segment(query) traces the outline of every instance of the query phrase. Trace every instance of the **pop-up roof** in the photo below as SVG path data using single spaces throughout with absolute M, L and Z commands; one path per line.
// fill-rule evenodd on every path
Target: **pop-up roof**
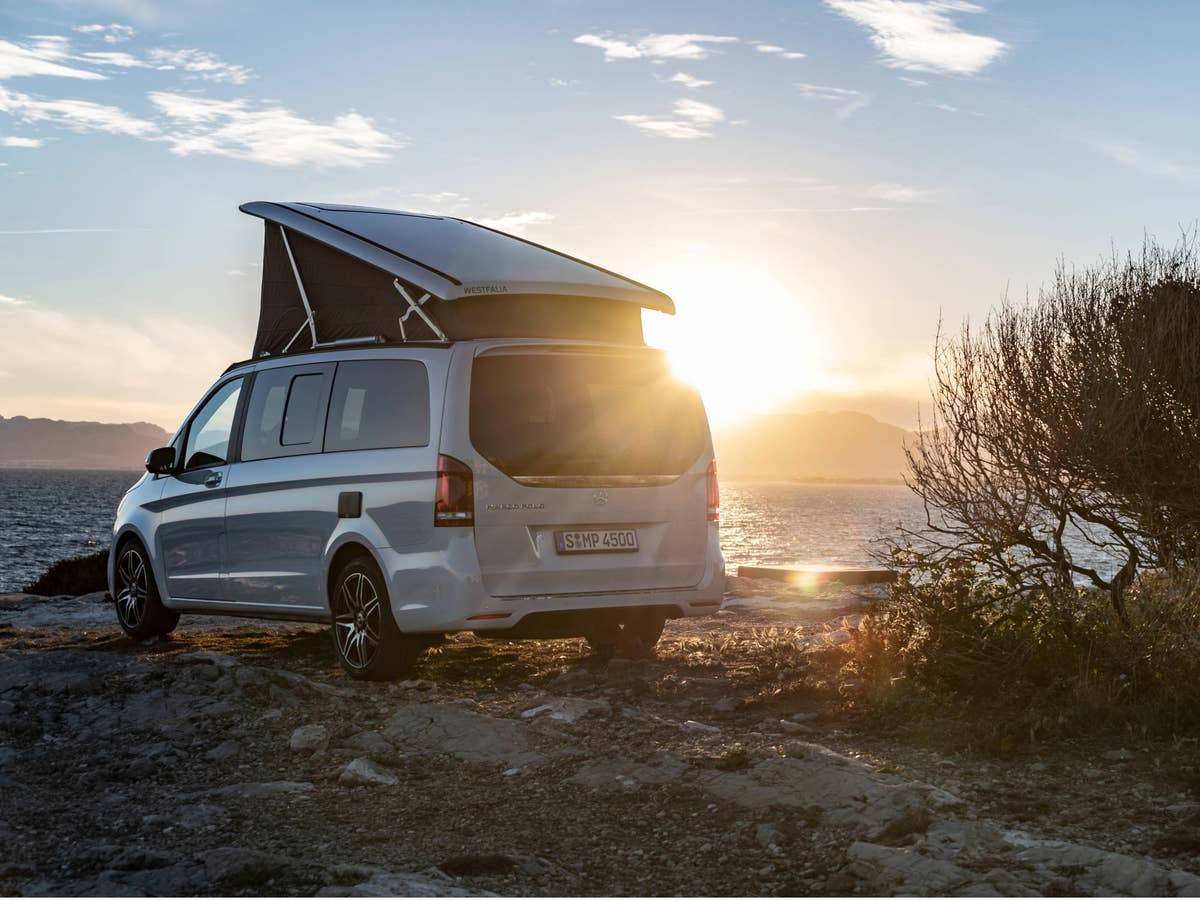
M 466 220 L 368 208 L 327 204 L 254 202 L 240 206 L 241 211 L 266 220 L 262 304 L 254 355 L 275 354 L 340 340 L 378 337 L 388 340 L 529 336 L 641 342 L 640 309 L 647 308 L 673 314 L 675 306 L 668 296 L 633 280 L 546 247 Z

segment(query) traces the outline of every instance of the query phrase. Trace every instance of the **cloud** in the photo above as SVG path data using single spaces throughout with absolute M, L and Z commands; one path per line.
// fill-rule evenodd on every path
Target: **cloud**
M 574 39 L 575 43 L 602 49 L 606 61 L 646 58 L 651 59 L 676 59 L 699 60 L 707 58 L 714 50 L 708 44 L 736 43 L 740 39 L 730 36 L 699 34 L 652 34 L 640 39 L 613 38 L 607 35 L 582 34 Z
M 1126 167 L 1143 174 L 1190 184 L 1200 183 L 1200 166 L 1180 162 L 1162 155 L 1154 150 L 1136 142 L 1110 137 L 1097 137 L 1089 139 L 1089 143 L 1104 156 Z
M 547 81 L 551 87 L 560 88 L 566 88 L 575 86 L 579 84 L 579 81 L 574 79 L 565 79 L 556 77 L 552 77 Z
M 69 59 L 69 42 L 57 36 L 35 36 L 31 43 L 19 44 L 0 38 L 0 80 L 17 77 L 44 76 L 66 77 L 87 80 L 105 80 L 105 75 L 62 64 Z
M 273 166 L 358 167 L 388 158 L 391 150 L 405 146 L 403 139 L 378 130 L 370 119 L 355 112 L 343 114 L 327 124 L 308 120 L 279 105 L 253 105 L 245 99 L 219 100 L 172 92 L 153 92 L 148 95 L 153 106 L 171 122 L 164 127 L 164 138 L 171 146 L 171 153 L 182 156 L 205 154 L 253 161 Z
M 17 136 L 0 136 L 0 147 L 19 148 L 38 148 L 43 146 L 43 141 L 39 139 L 21 137 Z
M 754 46 L 759 53 L 774 54 L 786 59 L 801 59 L 806 57 L 806 54 L 798 51 L 790 51 L 781 46 L 773 44 L 761 42 L 755 42 Z
M 544 211 L 528 210 L 506 213 L 491 217 L 487 217 L 476 220 L 479 224 L 498 230 L 522 235 L 526 229 L 549 224 L 554 220 L 555 215 Z
M 0 307 L 17 307 L 29 305 L 29 301 L 24 299 L 16 298 L 0 294 Z
M 187 78 L 244 85 L 254 74 L 245 66 L 227 62 L 211 52 L 195 49 L 151 49 L 144 58 L 125 51 L 87 51 L 77 55 L 72 53 L 70 39 L 60 35 L 42 35 L 33 37 L 23 44 L 0 40 L 0 79 L 23 76 L 46 75 L 104 81 L 104 74 L 75 67 L 68 63 L 125 68 L 151 68 L 165 71 L 178 70 Z M 79 30 L 121 28 L 126 26 L 82 26 Z M 106 40 L 113 36 L 111 32 L 104 35 Z M 130 38 L 134 30 L 128 29 Z
M 894 203 L 917 203 L 928 202 L 936 198 L 939 192 L 933 189 L 922 188 L 896 183 L 878 183 L 867 189 L 866 195 L 876 199 Z
M 104 65 L 125 68 L 148 68 L 149 64 L 143 60 L 125 51 L 94 51 L 83 53 L 75 59 L 95 65 Z
M 929 82 L 926 80 L 916 78 L 909 76 L 899 76 L 899 80 L 911 87 L 918 88 L 923 88 L 928 86 Z
M 703 80 L 682 72 L 677 72 L 669 78 L 665 80 L 672 83 L 678 83 L 689 89 L 696 89 L 712 85 L 714 81 Z
M 102 36 L 104 41 L 110 44 L 114 44 L 126 41 L 135 36 L 136 32 L 132 27 L 121 24 L 111 24 L 107 25 L 97 24 L 91 24 L 74 27 L 75 32 Z
M 145 138 L 155 135 L 159 129 L 154 123 L 135 117 L 116 107 L 83 100 L 41 100 L 22 93 L 7 90 L 0 85 L 0 112 L 6 112 L 26 122 L 50 121 L 79 132 L 96 131 Z
M 871 32 L 871 41 L 880 51 L 886 65 L 904 70 L 973 76 L 1001 57 L 1009 46 L 999 39 L 963 31 L 953 22 L 952 13 L 985 13 L 984 7 L 963 0 L 824 0 L 826 6 Z
M 842 119 L 848 117 L 870 103 L 870 95 L 858 90 L 798 82 L 795 86 L 803 98 L 831 102 L 839 105 L 835 114 Z
M 669 138 L 687 140 L 711 137 L 713 126 L 725 120 L 725 114 L 721 109 L 711 104 L 684 98 L 674 102 L 672 117 L 657 117 L 642 115 L 619 115 L 614 117 L 618 120 L 625 122 L 651 134 Z
M 118 417 L 126 421 L 145 420 L 174 425 L 228 361 L 246 356 L 245 338 L 233 335 L 230 329 L 169 316 L 151 316 L 127 323 L 106 315 L 68 315 L 37 303 L 0 304 L 0 325 L 6 335 L 4 369 L 17 374 L 5 385 L 6 414 L 52 415 L 73 418 Z M 122 347 L 122 353 L 113 354 L 112 347 Z
M 247 82 L 253 75 L 250 69 L 243 66 L 226 62 L 210 52 L 194 49 L 167 50 L 163 49 L 151 49 L 148 57 L 151 64 L 162 70 L 181 69 L 190 77 L 216 82 L 226 82 L 239 85 Z

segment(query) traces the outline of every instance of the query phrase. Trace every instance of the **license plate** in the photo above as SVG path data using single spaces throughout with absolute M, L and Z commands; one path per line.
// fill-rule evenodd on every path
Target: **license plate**
M 560 554 L 616 552 L 635 552 L 639 549 L 636 529 L 591 529 L 558 531 L 554 533 L 556 551 Z

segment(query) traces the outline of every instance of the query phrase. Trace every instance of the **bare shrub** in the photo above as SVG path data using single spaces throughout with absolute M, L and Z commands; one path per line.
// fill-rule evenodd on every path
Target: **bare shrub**
M 1046 732 L 1118 727 L 1169 734 L 1200 729 L 1200 533 L 1200 258 L 1194 236 L 1188 233 L 1170 249 L 1148 240 L 1140 251 L 1085 270 L 1061 264 L 1053 281 L 1032 303 L 1000 305 L 977 329 L 967 324 L 954 336 L 937 335 L 932 413 L 907 449 L 911 486 L 927 512 L 924 526 L 901 531 L 886 550 L 899 575 L 889 598 L 877 604 L 842 652 L 842 675 L 880 706 L 926 701 L 927 711 L 954 697 L 990 710 L 978 724 L 993 731 L 1003 746 Z
M 1172 569 L 1197 557 L 1200 543 L 1200 269 L 1194 237 L 1187 234 L 1175 247 L 1165 248 L 1148 239 L 1139 254 L 1115 258 L 1103 265 L 1079 270 L 1061 263 L 1052 284 L 1033 303 L 1001 305 L 977 330 L 966 324 L 956 336 L 937 338 L 932 413 L 906 451 L 911 470 L 909 484 L 926 506 L 926 525 L 902 537 L 925 560 L 968 564 L 1008 585 L 1009 593 L 1064 596 L 1078 580 L 1108 592 L 1117 615 L 1124 617 L 1124 597 L 1139 571 Z M 1071 542 L 1086 541 L 1117 563 L 1107 571 L 1072 553 Z

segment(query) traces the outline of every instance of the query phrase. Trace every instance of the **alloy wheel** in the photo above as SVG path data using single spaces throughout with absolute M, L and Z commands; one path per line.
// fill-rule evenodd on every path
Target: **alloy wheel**
M 122 624 L 127 630 L 136 631 L 141 625 L 145 617 L 149 590 L 149 572 L 144 558 L 137 548 L 129 547 L 121 555 L 116 568 L 117 594 L 115 600 L 118 615 Z
M 343 580 L 337 592 L 337 607 L 334 618 L 335 636 L 339 652 L 348 665 L 357 669 L 364 669 L 369 666 L 377 650 L 381 632 L 381 605 L 378 591 L 368 576 L 360 572 L 351 572 Z

